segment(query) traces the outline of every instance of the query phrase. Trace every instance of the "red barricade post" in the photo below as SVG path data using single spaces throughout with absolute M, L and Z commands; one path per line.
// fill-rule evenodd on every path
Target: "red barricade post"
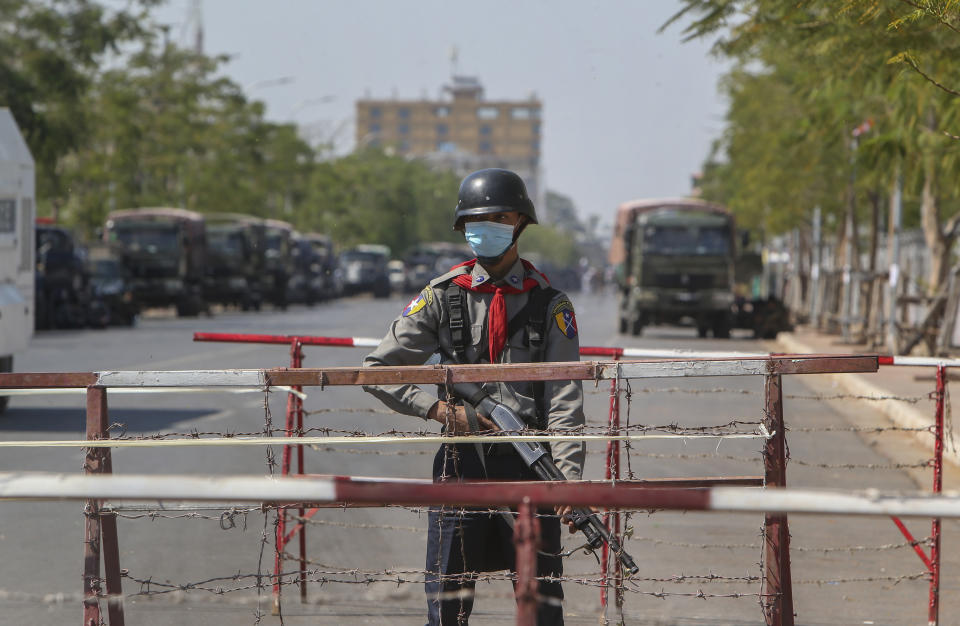
M 107 609 L 110 626 L 123 626 L 124 622 L 117 527 L 115 514 L 102 514 L 102 502 L 90 499 L 86 505 L 83 587 L 84 591 L 83 614 L 85 626 L 99 626 L 101 619 L 99 596 L 101 591 L 100 576 L 100 559 L 103 554 L 107 599 Z M 87 388 L 86 417 L 86 439 L 93 440 L 109 438 L 109 421 L 107 403 L 107 390 L 103 387 L 92 386 Z M 111 474 L 113 469 L 110 448 L 87 448 L 83 470 L 88 474 Z
M 288 535 L 286 531 L 286 521 L 287 511 L 286 507 L 278 507 L 278 521 L 276 531 L 275 578 L 273 590 L 273 614 L 280 614 L 281 578 L 285 549 L 288 542 L 294 534 L 298 534 L 299 554 L 299 577 L 301 602 L 305 603 L 307 599 L 306 580 L 306 552 L 305 525 L 300 521 Z M 295 384 L 291 388 L 295 393 L 288 394 L 285 421 L 285 437 L 300 437 L 303 432 L 303 409 L 302 398 L 299 394 L 303 387 Z M 302 367 L 303 360 L 302 341 L 301 337 L 282 337 L 290 342 L 290 367 L 298 369 Z M 284 443 L 281 460 L 281 476 L 290 475 L 293 446 Z M 297 474 L 304 475 L 304 452 L 302 443 L 296 446 L 297 460 Z M 304 520 L 305 508 L 299 507 L 298 512 L 299 519 Z M 256 339 L 264 339 L 262 335 Z
M 793 626 L 794 620 L 790 563 L 788 519 L 786 514 L 766 514 L 764 529 L 764 557 L 765 569 L 762 605 L 767 626 Z M 764 453 L 766 487 L 786 487 L 786 461 L 782 393 L 782 377 L 778 374 L 765 375 L 765 410 L 764 425 L 772 435 L 767 441 Z
M 934 474 L 933 493 L 942 493 L 942 467 L 944 423 L 944 410 L 946 391 L 946 368 L 942 365 L 938 365 L 936 379 L 935 434 L 933 469 Z M 941 519 L 934 518 L 932 522 L 930 560 L 931 564 L 930 571 L 931 576 L 928 621 L 930 626 L 939 625 L 939 600 Z
M 537 553 L 540 543 L 540 525 L 536 515 L 536 507 L 529 497 L 525 497 L 518 507 L 518 516 L 515 524 L 514 537 L 516 560 L 516 598 L 517 602 L 516 625 L 521 626 L 535 626 L 537 622 L 538 583 L 537 576 Z

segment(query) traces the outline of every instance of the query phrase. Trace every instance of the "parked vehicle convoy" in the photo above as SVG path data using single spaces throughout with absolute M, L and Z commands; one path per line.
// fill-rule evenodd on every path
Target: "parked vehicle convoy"
M 734 217 L 724 207 L 695 199 L 639 199 L 620 205 L 609 260 L 617 269 L 620 292 L 619 325 L 621 332 L 639 335 L 644 326 L 654 324 L 693 324 L 702 338 L 711 330 L 716 338 L 728 338 L 733 325 L 734 281 L 736 250 Z
M 32 156 L 9 109 L 0 108 L 0 372 L 13 372 L 15 355 L 25 350 L 34 330 L 35 245 L 34 226 L 35 187 L 34 178 L 35 167 Z M 0 396 L 0 412 L 4 411 L 8 403 L 9 396 Z
M 390 249 L 386 246 L 375 244 L 362 244 L 342 253 L 340 259 L 344 277 L 344 290 L 346 294 L 354 294 L 364 292 L 371 292 L 376 298 L 384 298 L 389 297 L 391 291 L 387 265 L 390 258 Z
M 388 262 L 387 267 L 388 274 L 391 290 L 396 293 L 405 293 L 414 289 L 408 278 L 408 273 L 404 262 L 397 259 L 393 259 Z
M 249 215 L 230 213 L 205 213 L 204 218 L 206 223 L 207 257 L 205 281 L 205 293 L 208 301 L 225 305 L 234 305 L 245 311 L 250 309 L 259 310 L 264 299 L 266 256 L 266 225 L 264 220 Z
M 343 294 L 343 279 L 338 257 L 335 251 L 332 239 L 328 236 L 317 233 L 309 233 L 303 236 L 309 241 L 315 257 L 315 262 L 319 265 L 322 282 L 322 294 L 321 299 L 331 299 L 339 297 Z
M 109 315 L 105 305 L 94 292 L 85 258 L 85 252 L 68 229 L 53 225 L 49 220 L 40 219 L 35 229 L 36 262 L 35 283 L 35 328 L 40 329 L 74 329 L 89 326 L 101 328 L 109 323 Z
M 106 242 L 117 247 L 124 265 L 131 274 L 135 297 L 145 306 L 175 306 L 179 316 L 193 316 L 208 311 L 205 288 L 207 250 L 204 218 L 201 214 L 183 209 L 162 207 L 119 210 L 108 214 L 104 236 Z
M 115 325 L 134 326 L 140 311 L 140 305 L 134 295 L 132 283 L 129 273 L 123 265 L 120 259 L 109 246 L 93 246 L 88 249 L 86 259 L 87 272 L 95 302 L 104 309 L 107 324 Z
M 288 281 L 288 301 L 292 303 L 301 303 L 311 306 L 324 299 L 324 278 L 319 257 L 314 248 L 310 239 L 301 233 L 294 231 L 291 248 L 293 273 Z
M 290 223 L 281 220 L 269 219 L 264 221 L 265 229 L 265 252 L 264 291 L 265 299 L 281 310 L 287 309 L 288 301 L 287 283 L 293 272 L 292 242 L 294 229 Z
M 415 289 L 419 289 L 426 285 L 434 278 L 446 272 L 453 266 L 473 258 L 473 254 L 468 245 L 448 242 L 426 242 L 418 245 L 407 254 L 405 261 L 408 279 Z

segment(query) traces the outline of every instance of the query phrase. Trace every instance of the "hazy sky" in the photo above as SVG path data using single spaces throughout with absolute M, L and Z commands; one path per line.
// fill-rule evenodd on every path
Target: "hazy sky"
M 284 0 L 272 2 L 245 0 L 202 0 L 206 53 L 234 55 L 224 70 L 255 98 L 266 101 L 270 119 L 313 125 L 321 136 L 340 130 L 339 145 L 352 147 L 354 100 L 364 97 L 435 98 L 451 73 L 450 49 L 455 45 L 459 52 L 458 73 L 479 77 L 489 99 L 526 98 L 533 90 L 543 102 L 542 167 L 547 188 L 572 196 L 582 215 L 601 214 L 607 222 L 620 202 L 637 197 L 684 195 L 690 190 L 690 174 L 699 170 L 712 140 L 720 133 L 725 106 L 717 92 L 717 79 L 725 67 L 709 56 L 707 42 L 681 44 L 678 26 L 658 35 L 657 28 L 678 8 L 677 0 L 490 0 L 467 2 L 456 0 Z M 190 41 L 190 0 L 175 0 L 156 12 L 158 21 L 172 24 L 171 38 L 184 44 Z M 291 82 L 275 81 L 290 76 Z

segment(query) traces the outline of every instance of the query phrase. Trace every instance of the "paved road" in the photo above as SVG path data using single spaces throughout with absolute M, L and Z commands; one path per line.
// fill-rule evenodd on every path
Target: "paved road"
M 87 371 L 103 369 L 184 369 L 283 366 L 288 352 L 281 346 L 192 344 L 195 330 L 378 337 L 407 299 L 398 297 L 383 301 L 359 298 L 281 312 L 227 313 L 191 321 L 159 316 L 130 329 L 40 333 L 16 368 L 22 371 Z M 757 604 L 761 516 L 655 512 L 632 516 L 634 535 L 628 546 L 642 568 L 626 599 L 624 621 L 647 624 L 757 624 L 763 621 Z M 795 607 L 801 624 L 917 624 L 926 619 L 927 581 L 897 579 L 923 570 L 910 548 L 878 549 L 904 540 L 886 519 L 795 517 L 791 519 Z M 60 624 L 79 622 L 83 514 L 77 503 L 5 503 L 0 509 L 0 601 L 5 623 Z M 914 462 L 927 456 L 908 438 L 886 433 L 868 439 L 849 432 L 800 431 L 862 424 L 886 425 L 885 419 L 862 403 L 805 399 L 832 391 L 814 378 L 786 380 L 786 415 L 791 428 L 789 482 L 793 486 L 900 489 L 927 487 L 930 473 L 884 469 L 837 469 L 820 464 Z M 272 571 L 272 548 L 268 545 L 260 565 L 264 516 L 255 512 L 222 521 L 218 509 L 205 518 L 168 512 L 161 516 L 120 520 L 121 563 L 135 579 L 186 584 L 219 577 Z M 422 569 L 426 523 L 417 512 L 397 508 L 325 511 L 309 529 L 308 555 L 322 571 Z M 265 404 L 262 394 L 193 394 L 110 395 L 111 420 L 124 424 L 129 433 L 258 432 L 268 411 L 276 425 L 283 421 L 284 397 L 274 393 Z M 630 423 L 701 425 L 760 419 L 762 404 L 760 379 L 727 378 L 634 383 L 629 408 Z M 297 603 L 293 588 L 285 595 L 285 624 L 422 624 L 422 589 L 418 584 L 329 584 L 311 586 L 308 604 Z M 126 604 L 127 624 L 245 624 L 281 622 L 270 614 L 269 593 L 258 595 L 254 589 L 221 595 L 201 591 L 129 598 Z M 638 477 L 762 474 L 758 441 L 658 441 L 634 445 L 629 466 Z M 188 449 L 114 451 L 114 468 L 117 473 L 265 474 L 266 449 Z M 767 346 L 739 335 L 731 340 L 698 340 L 691 329 L 653 328 L 640 339 L 616 334 L 612 297 L 575 295 L 582 344 L 703 349 L 767 350 Z M 17 398 L 0 422 L 4 440 L 82 438 L 84 418 L 82 394 Z M 382 409 L 358 389 L 310 390 L 308 425 L 373 432 L 423 427 L 413 418 L 355 409 Z M 379 476 L 428 477 L 433 449 L 412 445 L 404 454 L 360 454 L 355 450 L 309 451 L 307 472 Z M 81 450 L 11 448 L 0 457 L 0 470 L 81 471 Z M 514 614 L 508 583 L 481 584 L 473 623 L 504 623 Z M 942 623 L 951 623 L 957 607 L 957 525 L 946 523 Z M 599 605 L 596 588 L 567 583 L 567 623 L 597 624 Z M 365 352 L 358 349 L 308 348 L 307 366 L 357 364 Z M 606 420 L 607 388 L 587 389 L 588 420 L 598 424 Z M 567 575 L 585 577 L 599 569 L 591 556 L 579 554 L 567 561 Z M 586 476 L 602 477 L 601 446 L 592 446 Z M 254 585 L 250 578 L 210 583 L 209 588 Z M 917 537 L 927 536 L 930 524 L 910 523 Z M 127 579 L 126 592 L 147 589 Z

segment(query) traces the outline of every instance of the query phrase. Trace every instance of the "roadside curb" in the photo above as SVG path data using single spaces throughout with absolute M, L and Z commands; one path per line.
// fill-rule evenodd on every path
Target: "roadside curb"
M 928 428 L 934 425 L 934 417 L 932 413 L 928 415 L 907 402 L 900 400 L 889 400 L 872 404 L 898 426 L 906 428 Z M 867 380 L 863 374 L 825 374 L 849 394 L 861 396 L 888 396 L 890 392 Z M 785 353 L 809 354 L 819 352 L 797 339 L 790 333 L 780 333 L 776 340 Z M 944 458 L 955 465 L 960 465 L 960 451 L 945 445 L 943 452 Z M 933 439 L 923 433 L 915 433 L 915 438 L 933 453 Z

